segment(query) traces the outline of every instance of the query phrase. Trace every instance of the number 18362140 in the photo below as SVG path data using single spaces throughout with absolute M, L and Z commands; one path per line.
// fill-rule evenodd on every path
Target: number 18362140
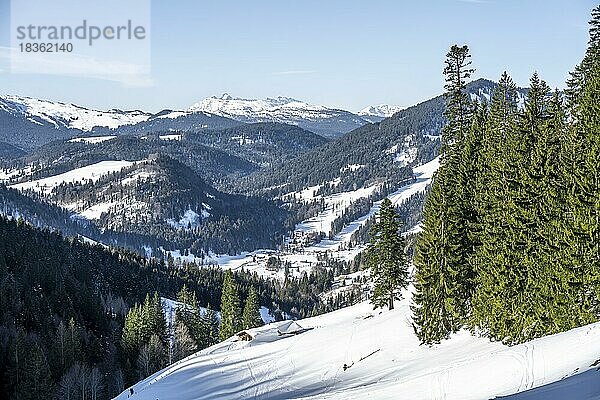
M 28 43 L 20 43 L 19 46 L 21 52 L 24 53 L 69 53 L 73 51 L 73 43 L 50 43 L 52 42 L 45 43 L 41 43 L 35 42 L 31 43 L 27 42 Z

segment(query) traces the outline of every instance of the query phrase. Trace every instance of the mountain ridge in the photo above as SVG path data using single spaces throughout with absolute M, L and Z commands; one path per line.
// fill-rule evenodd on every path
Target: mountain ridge
M 326 137 L 334 137 L 339 136 L 367 123 L 368 121 L 350 111 L 319 105 L 310 104 L 290 97 L 279 96 L 274 98 L 256 99 L 247 99 L 234 97 L 227 93 L 222 94 L 224 95 L 208 97 L 194 104 L 188 108 L 187 112 L 196 112 L 201 111 L 233 119 L 244 123 L 269 122 L 279 122 L 298 126 Z

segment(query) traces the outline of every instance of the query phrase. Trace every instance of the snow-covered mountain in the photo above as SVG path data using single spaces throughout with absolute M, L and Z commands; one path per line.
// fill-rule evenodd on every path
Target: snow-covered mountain
M 324 136 L 330 137 L 339 136 L 369 122 L 359 116 L 348 111 L 308 103 L 288 97 L 267 98 L 263 100 L 236 98 L 228 94 L 224 94 L 219 97 L 209 97 L 191 106 L 187 111 L 196 112 L 204 112 L 221 116 L 244 122 L 279 122 L 298 126 Z
M 201 244 L 220 252 L 228 251 L 232 242 L 240 243 L 239 251 L 275 245 L 275 238 L 283 229 L 286 212 L 270 201 L 231 194 L 219 191 L 208 184 L 188 166 L 165 155 L 152 154 L 147 159 L 105 160 L 75 168 L 69 163 L 65 165 L 53 165 L 49 171 L 38 170 L 32 173 L 31 167 L 5 171 L 0 169 L 0 182 L 23 193 L 42 193 L 46 201 L 70 211 L 75 217 L 90 221 L 102 229 L 160 238 L 182 248 L 195 247 L 195 254 L 201 254 Z M 209 229 L 219 232 L 231 231 L 231 239 L 217 238 Z M 100 143 L 115 144 L 120 138 L 104 140 Z M 237 229 L 248 229 L 254 236 L 239 233 Z M 178 142 L 174 137 L 161 142 Z M 44 172 L 59 172 L 42 177 Z M 239 225 L 232 228 L 231 220 Z M 163 232 L 169 232 L 168 237 Z
M 134 111 L 124 111 L 116 109 L 105 111 L 90 109 L 72 104 L 39 99 L 29 97 L 8 95 L 0 98 L 0 109 L 18 115 L 22 115 L 29 120 L 38 124 L 43 124 L 48 123 L 57 128 L 63 127 L 77 129 L 84 131 L 90 131 L 95 127 L 106 127 L 112 129 L 118 128 L 119 126 L 135 124 L 146 120 L 150 118 L 151 114 L 136 110 Z
M 379 105 L 374 105 L 366 107 L 358 112 L 357 114 L 367 120 L 371 122 L 378 122 L 393 115 L 397 112 L 403 110 L 405 107 L 394 105 L 381 104 Z

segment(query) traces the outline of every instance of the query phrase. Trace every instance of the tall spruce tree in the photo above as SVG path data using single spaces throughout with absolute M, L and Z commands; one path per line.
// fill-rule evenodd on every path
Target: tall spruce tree
M 513 83 L 504 74 L 493 97 L 489 123 L 484 142 L 483 151 L 487 166 L 480 180 L 488 186 L 485 192 L 482 187 L 478 200 L 482 222 L 481 241 L 475 255 L 478 284 L 473 300 L 472 325 L 492 338 L 509 343 L 518 343 L 537 337 L 570 329 L 587 318 L 577 310 L 577 295 L 573 287 L 574 275 L 565 252 L 563 215 L 569 213 L 565 207 L 568 184 L 565 178 L 569 174 L 561 141 L 565 140 L 565 120 L 559 95 L 552 97 L 546 84 L 534 73 L 523 111 L 517 113 L 517 100 Z
M 600 253 L 600 100 L 600 28 L 600 5 L 592 11 L 592 18 L 590 22 L 590 38 L 584 58 L 574 73 L 574 79 L 569 88 L 572 92 L 569 116 L 573 122 L 571 128 L 571 140 L 568 146 L 574 162 L 572 173 L 572 189 L 568 197 L 570 228 L 568 239 L 571 249 L 569 256 L 575 270 L 579 288 L 581 313 L 592 314 L 597 319 L 600 315 Z
M 157 291 L 155 292 L 152 299 L 151 308 L 151 325 L 153 333 L 157 336 L 163 345 L 168 344 L 168 337 L 166 320 L 163 308 L 162 301 Z
M 524 269 L 519 267 L 523 260 L 525 237 L 519 235 L 525 234 L 523 209 L 520 202 L 528 200 L 524 195 L 522 170 L 529 168 L 527 143 L 523 142 L 522 133 L 519 128 L 518 96 L 515 84 L 505 71 L 502 76 L 492 98 L 489 117 L 482 150 L 485 166 L 480 179 L 481 186 L 478 203 L 481 222 L 480 246 L 476 249 L 475 266 L 478 282 L 477 289 L 473 297 L 471 323 L 484 333 L 498 339 L 506 339 L 511 328 L 509 318 L 515 311 L 516 305 L 520 303 L 519 296 L 526 296 L 517 285 L 528 277 Z
M 507 276 L 505 272 L 507 265 L 506 252 L 500 251 L 509 245 L 505 239 L 508 219 L 511 215 L 506 178 L 510 156 L 516 151 L 514 142 L 508 140 L 517 138 L 518 123 L 518 96 L 516 86 L 508 74 L 504 71 L 493 93 L 487 124 L 482 141 L 481 158 L 481 170 L 477 180 L 476 202 L 479 219 L 479 244 L 476 248 L 472 261 L 477 277 L 477 288 L 473 296 L 470 324 L 477 327 L 487 335 L 495 323 L 494 316 L 500 306 L 493 301 L 497 287 L 509 285 L 508 281 L 502 278 Z
M 401 224 L 399 216 L 390 200 L 386 197 L 381 204 L 377 222 L 374 223 L 370 231 L 371 239 L 366 251 L 366 264 L 370 271 L 374 284 L 371 302 L 375 308 L 382 308 L 387 306 L 390 310 L 394 308 L 394 300 L 400 299 L 400 290 L 408 286 L 408 266 L 405 251 L 405 242 L 400 230 Z
M 201 320 L 202 326 L 202 332 L 203 332 L 201 345 L 200 346 L 201 349 L 211 346 L 219 342 L 220 326 L 220 322 L 217 313 L 211 308 L 210 304 L 208 304 L 204 313 Z
M 549 117 L 550 88 L 534 73 L 531 79 L 527 98 L 523 110 L 519 115 L 518 124 L 519 128 L 508 139 L 512 152 L 506 173 L 510 179 L 507 183 L 509 204 L 511 208 L 504 240 L 507 244 L 504 249 L 508 251 L 504 254 L 509 261 L 504 270 L 508 275 L 503 278 L 511 283 L 497 291 L 497 301 L 503 302 L 503 307 L 495 317 L 502 321 L 498 331 L 491 331 L 491 337 L 510 343 L 516 343 L 540 336 L 558 327 L 557 321 L 551 318 L 550 312 L 556 309 L 555 299 L 557 294 L 552 286 L 553 265 L 550 258 L 544 256 L 548 250 L 547 241 L 549 232 L 548 221 L 552 213 L 547 207 L 549 194 L 545 187 L 548 183 L 546 158 L 552 153 L 551 142 L 547 140 L 546 123 Z
M 489 114 L 481 104 L 466 137 L 461 128 L 460 93 L 448 94 L 447 117 L 440 168 L 436 174 L 424 209 L 424 230 L 416 245 L 415 264 L 417 268 L 414 319 L 419 337 L 426 343 L 438 341 L 457 329 L 467 316 L 472 327 L 495 339 L 514 344 L 595 321 L 600 313 L 600 149 L 600 6 L 592 14 L 589 45 L 582 63 L 573 72 L 566 95 L 566 112 L 558 92 L 552 96 L 547 85 L 534 73 L 524 107 L 519 111 L 516 87 L 508 75 L 503 74 L 492 98 Z M 461 59 L 460 48 L 453 48 L 449 54 L 446 73 Z
M 227 270 L 224 275 L 221 303 L 221 313 L 220 338 L 221 340 L 225 340 L 236 333 L 243 329 L 242 315 L 237 285 L 235 279 L 231 270 Z
M 264 325 L 259 310 L 260 306 L 257 292 L 256 291 L 253 286 L 251 286 L 248 293 L 243 312 L 243 329 L 250 329 Z
M 473 72 L 468 47 L 453 45 L 446 57 L 444 72 L 446 81 L 445 89 L 446 109 L 444 114 L 447 120 L 443 130 L 440 166 L 434 177 L 431 190 L 425 203 L 423 229 L 416 244 L 415 255 L 416 277 L 416 292 L 414 298 L 413 313 L 418 335 L 422 342 L 430 344 L 439 341 L 460 328 L 469 316 L 470 301 L 474 288 L 474 274 L 470 261 L 474 247 L 469 234 L 469 227 L 474 217 L 471 203 L 466 203 L 471 195 L 464 189 L 475 180 L 469 173 L 476 168 L 475 159 L 466 159 L 465 142 L 472 128 L 473 114 L 474 108 L 466 91 L 467 81 Z M 469 151 L 476 151 L 476 137 L 472 136 L 473 144 Z
M 487 103 L 485 99 L 477 103 L 471 126 L 466 136 L 462 147 L 459 168 L 456 177 L 456 185 L 457 199 L 460 205 L 462 218 L 466 231 L 465 235 L 466 257 L 467 264 L 463 271 L 462 279 L 465 292 L 471 299 L 476 287 L 476 272 L 477 264 L 476 253 L 481 241 L 482 221 L 480 211 L 477 205 L 477 198 L 481 192 L 485 192 L 487 188 L 482 186 L 482 176 L 486 161 L 483 157 L 483 145 L 489 110 Z M 463 312 L 464 317 L 470 316 L 471 310 L 471 301 L 468 299 Z
M 597 68 L 598 59 L 600 58 L 600 5 L 592 10 L 592 18 L 590 22 L 588 47 L 582 61 L 575 68 L 567 82 L 567 89 L 565 90 L 567 102 L 567 107 L 570 118 L 574 121 L 578 121 L 579 115 L 581 110 L 579 108 L 583 100 L 584 87 L 589 81 L 590 77 L 594 75 L 594 69 Z
M 142 342 L 141 325 L 141 307 L 136 303 L 128 312 L 126 316 L 121 341 L 121 345 L 128 355 L 133 355 L 139 348 Z
M 189 333 L 196 343 L 196 344 L 200 349 L 204 348 L 204 335 L 202 321 L 202 316 L 195 292 L 193 292 L 184 285 L 177 295 L 177 301 L 183 304 L 184 306 L 177 308 L 177 317 L 188 329 Z

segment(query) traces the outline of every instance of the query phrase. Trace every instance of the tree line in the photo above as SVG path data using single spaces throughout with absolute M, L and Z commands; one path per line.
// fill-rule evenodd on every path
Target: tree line
M 57 231 L 35 228 L 23 220 L 0 217 L 0 399 L 81 398 L 111 398 L 130 385 L 173 360 L 221 340 L 215 319 L 216 311 L 220 310 L 230 324 L 221 324 L 221 332 L 227 328 L 229 336 L 258 322 L 258 310 L 261 305 L 269 308 L 276 318 L 286 314 L 298 317 L 320 314 L 335 305 L 323 303 L 318 294 L 330 288 L 333 277 L 328 270 L 322 269 L 280 282 L 267 280 L 247 271 L 225 272 L 221 268 L 203 267 L 187 263 L 174 267 L 160 258 L 144 258 L 132 252 L 88 244 L 77 238 L 65 238 Z M 175 330 L 165 332 L 160 297 L 177 298 L 179 293 L 179 299 L 190 307 L 191 313 L 181 312 L 176 316 Z M 210 304 L 215 307 L 213 311 L 194 312 L 195 308 Z M 225 282 L 233 280 L 236 290 L 227 289 Z M 212 327 L 206 337 L 207 320 Z M 236 293 L 235 300 L 229 300 L 230 293 Z M 232 318 L 227 317 L 228 310 L 234 310 Z
M 467 82 L 473 72 L 468 47 L 452 46 L 447 55 L 444 72 L 446 79 L 446 123 L 443 132 L 440 167 L 434 177 L 431 190 L 425 202 L 423 232 L 415 245 L 416 287 L 413 310 L 417 334 L 425 344 L 437 343 L 463 327 L 478 331 L 492 339 L 514 344 L 597 321 L 600 313 L 600 133 L 600 6 L 593 10 L 588 48 L 582 61 L 571 74 L 566 92 L 552 91 L 537 73 L 533 74 L 525 103 L 520 105 L 516 86 L 506 71 L 501 77 L 490 101 L 472 101 L 466 90 Z

